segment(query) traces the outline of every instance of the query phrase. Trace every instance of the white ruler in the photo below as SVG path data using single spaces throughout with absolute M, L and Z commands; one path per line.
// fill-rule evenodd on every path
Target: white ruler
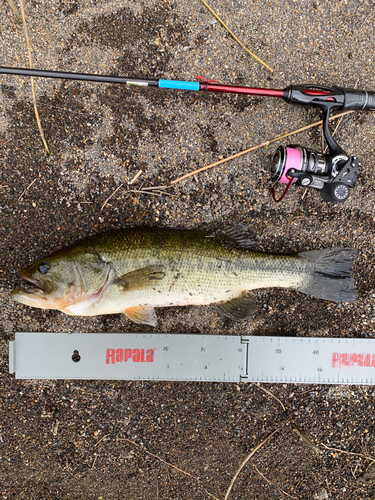
M 89 379 L 230 382 L 306 383 L 323 384 L 356 384 L 371 385 L 375 383 L 375 339 L 310 338 L 184 334 L 128 334 L 92 333 L 88 334 L 46 333 L 20 333 L 15 333 L 15 340 L 9 342 L 9 372 L 21 379 Z

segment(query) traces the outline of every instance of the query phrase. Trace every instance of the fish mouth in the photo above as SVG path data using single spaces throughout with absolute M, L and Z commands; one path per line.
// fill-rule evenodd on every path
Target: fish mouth
M 31 293 L 44 294 L 45 291 L 40 281 L 32 278 L 27 275 L 23 269 L 20 273 L 21 278 L 29 285 L 32 285 L 23 290 L 26 293 Z
M 47 309 L 48 299 L 39 281 L 29 277 L 24 271 L 20 271 L 20 275 L 25 282 L 29 285 L 26 289 L 16 289 L 11 292 L 10 297 L 12 300 L 27 306 L 35 307 L 45 309 Z

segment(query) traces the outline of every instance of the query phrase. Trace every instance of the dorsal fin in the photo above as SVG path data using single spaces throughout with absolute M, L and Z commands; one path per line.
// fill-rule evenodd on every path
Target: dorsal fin
M 212 236 L 221 241 L 228 243 L 232 246 L 247 249 L 253 249 L 255 242 L 255 234 L 250 232 L 249 226 L 243 225 L 237 225 L 233 226 L 227 225 L 223 225 L 218 227 L 213 231 Z

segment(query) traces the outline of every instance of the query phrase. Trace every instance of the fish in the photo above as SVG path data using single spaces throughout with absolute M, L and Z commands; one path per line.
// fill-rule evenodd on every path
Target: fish
M 157 318 L 155 308 L 194 305 L 209 305 L 217 311 L 233 320 L 240 321 L 250 319 L 256 309 L 256 301 L 252 290 L 275 287 L 294 290 L 321 299 L 336 302 L 354 302 L 357 297 L 355 281 L 349 274 L 357 252 L 353 249 L 339 248 L 315 250 L 290 254 L 274 254 L 254 251 L 254 246 L 243 226 L 229 228 L 225 226 L 213 232 L 200 229 L 179 229 L 155 227 L 129 227 L 89 237 L 39 260 L 21 271 L 20 275 L 30 286 L 26 289 L 16 289 L 11 292 L 11 298 L 15 301 L 35 308 L 58 310 L 72 316 L 92 316 L 122 313 L 135 323 L 157 326 Z

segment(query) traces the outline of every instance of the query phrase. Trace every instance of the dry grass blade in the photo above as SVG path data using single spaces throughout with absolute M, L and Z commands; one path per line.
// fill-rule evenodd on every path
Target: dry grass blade
M 17 8 L 13 0 L 7 0 L 7 2 L 12 11 L 15 18 L 16 23 L 21 24 L 22 24 L 22 17 Z
M 35 178 L 22 192 L 17 201 L 20 201 L 21 200 L 23 196 L 30 187 L 36 182 L 37 178 Z
M 308 130 L 317 126 L 322 125 L 323 122 L 324 121 L 320 120 L 304 127 L 295 130 L 291 132 L 286 133 L 282 135 L 270 140 L 268 143 L 266 149 L 269 145 L 273 143 L 281 140 L 292 135 L 294 135 L 304 131 Z M 330 116 L 329 121 L 333 120 L 354 112 L 353 110 L 349 110 L 332 116 Z
M 254 146 L 246 150 L 242 151 L 222 160 L 215 162 L 207 166 L 198 169 L 188 173 L 172 181 L 171 180 L 171 185 L 175 184 L 180 181 L 184 179 L 189 177 L 206 170 L 218 165 L 224 163 L 233 159 L 240 156 L 265 146 L 269 144 L 267 141 L 256 146 Z
M 130 182 L 127 183 L 130 185 L 132 185 L 139 177 L 142 173 L 142 172 L 141 168 Z
M 50 152 L 44 136 L 44 133 L 42 128 L 38 110 L 37 105 L 34 79 L 35 78 L 31 77 L 31 83 L 32 91 L 34 106 L 35 114 L 40 134 L 43 144 L 48 155 Z M 23 0 L 20 0 L 21 14 L 24 27 L 26 41 L 28 52 L 30 69 L 34 68 L 33 67 L 31 49 L 29 41 L 27 28 L 24 10 Z
M 168 462 L 163 459 L 157 455 L 152 453 L 147 450 L 142 446 L 135 442 L 129 439 L 125 438 L 117 438 L 118 441 L 126 441 L 141 449 L 147 454 L 156 458 L 164 463 L 169 466 L 190 477 L 191 477 L 199 482 L 199 478 L 187 472 Z
M 151 191 L 147 191 L 131 189 L 130 192 L 136 193 L 139 194 L 146 194 L 148 195 L 161 197 L 162 195 L 158 192 Z
M 244 45 L 229 28 L 222 20 L 217 14 L 205 1 L 206 0 L 201 0 L 201 1 L 212 14 L 220 23 L 230 34 L 239 45 L 248 53 L 260 63 L 270 71 L 273 72 L 273 69 L 271 68 L 257 56 Z
M 146 191 L 148 190 L 152 191 L 153 190 L 158 190 L 160 191 L 165 190 L 171 187 L 170 185 L 163 185 L 161 186 L 155 186 L 143 187 L 142 189 Z
M 258 469 L 254 464 L 254 467 L 256 471 L 267 483 L 271 485 L 275 488 L 282 494 L 283 494 L 288 497 L 293 499 L 298 500 L 298 497 L 293 496 L 289 494 L 277 486 L 264 476 Z
M 259 384 L 257 383 L 255 383 L 251 384 L 255 386 L 273 398 L 280 404 L 283 409 L 284 412 L 286 412 L 286 409 L 284 405 L 276 396 L 266 389 Z
M 142 446 L 135 442 L 129 439 L 125 438 L 117 438 L 118 441 L 126 441 L 137 447 L 142 449 L 145 453 L 155 458 L 156 458 L 165 464 L 175 469 L 183 474 L 188 476 L 194 479 L 198 482 L 200 483 L 200 479 L 197 477 L 187 472 L 168 462 L 163 459 L 157 455 L 152 453 L 148 451 Z M 205 490 L 208 495 L 216 500 L 220 500 L 219 499 L 210 493 L 205 489 Z
M 277 432 L 278 432 L 279 428 L 274 431 L 261 442 L 260 444 L 256 446 L 246 458 L 240 465 L 233 478 L 232 479 L 224 498 L 224 500 L 227 500 L 234 483 L 242 469 L 246 464 L 265 443 Z
M 307 435 L 306 433 L 297 427 L 297 425 L 292 422 L 291 423 L 293 429 L 301 438 L 308 446 L 312 448 L 319 461 L 320 459 L 320 451 L 319 449 Z
M 361 457 L 367 460 L 374 461 L 375 463 L 375 457 L 373 457 L 373 456 L 360 453 L 351 452 L 344 450 L 339 449 L 332 447 L 330 447 L 324 444 L 321 444 L 322 447 L 326 450 L 334 451 L 340 453 L 355 456 Z
M 95 447 L 97 447 L 100 443 L 101 442 L 106 439 L 106 438 L 110 436 L 110 434 L 106 434 L 95 443 Z
M 119 185 L 116 189 L 105 201 L 101 207 L 100 210 L 101 212 L 103 209 L 109 201 L 119 190 L 125 183 L 126 182 L 122 183 L 120 186 Z
M 222 160 L 218 161 L 206 166 L 190 172 L 178 178 L 171 181 L 171 185 L 175 184 L 189 177 L 218 165 L 224 163 L 240 156 L 264 147 L 267 148 L 271 144 L 279 141 L 285 138 L 299 133 L 310 129 L 317 126 L 322 125 L 323 121 L 321 120 L 304 127 L 295 130 L 284 134 L 275 138 L 261 143 L 246 150 L 242 151 Z M 330 117 L 329 120 L 333 120 L 354 112 L 353 110 L 349 110 Z

